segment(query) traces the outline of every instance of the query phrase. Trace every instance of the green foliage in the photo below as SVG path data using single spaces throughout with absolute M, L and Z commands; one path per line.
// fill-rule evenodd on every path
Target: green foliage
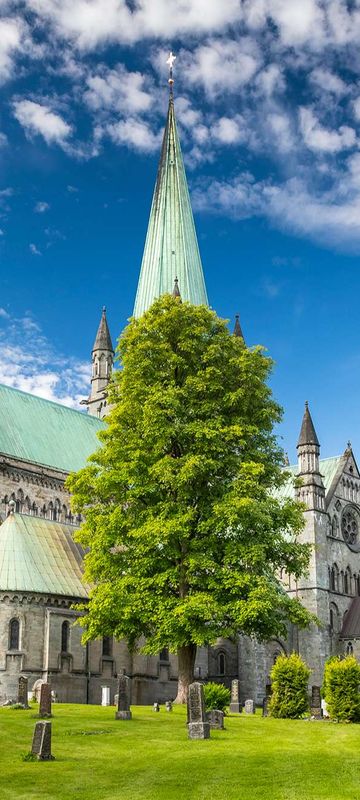
M 209 682 L 204 685 L 204 695 L 206 711 L 215 710 L 226 712 L 227 707 L 229 706 L 231 693 L 229 689 L 222 684 L 220 684 L 213 682 Z
M 38 760 L 36 755 L 30 751 L 28 752 L 23 754 L 22 757 L 21 756 L 23 762 L 34 762 Z
M 349 655 L 345 659 L 339 656 L 330 658 L 325 665 L 322 693 L 327 705 L 327 710 L 331 718 L 341 721 L 354 722 L 360 722 L 360 694 L 359 690 L 360 678 L 360 666 L 354 656 Z
M 205 306 L 196 307 L 167 295 L 160 298 L 140 319 L 133 319 L 120 337 L 117 354 L 121 369 L 117 371 L 108 399 L 113 406 L 101 435 L 102 446 L 90 460 L 90 465 L 68 479 L 67 486 L 73 495 L 73 509 L 87 517 L 77 538 L 88 551 L 85 559 L 86 579 L 94 585 L 89 606 L 85 607 L 86 640 L 107 634 L 126 639 L 135 648 L 140 636 L 145 637 L 144 652 L 157 653 L 165 646 L 174 651 L 189 645 L 206 645 L 220 636 L 229 637 L 240 631 L 263 639 L 286 633 L 287 619 L 303 627 L 311 618 L 298 601 L 286 594 L 273 576 L 282 569 L 298 577 L 308 566 L 309 548 L 296 540 L 303 526 L 302 506 L 291 499 L 279 500 L 271 490 L 281 485 L 285 478 L 281 468 L 283 458 L 272 429 L 281 417 L 281 409 L 274 401 L 266 381 L 273 364 L 260 347 L 246 348 L 242 339 L 231 335 L 225 322 Z
M 294 653 L 289 656 L 283 655 L 279 656 L 273 666 L 270 674 L 272 686 L 272 692 L 269 704 L 269 712 L 271 716 L 279 718 L 288 718 L 295 719 L 300 717 L 306 713 L 309 708 L 308 685 L 310 670 L 300 656 Z

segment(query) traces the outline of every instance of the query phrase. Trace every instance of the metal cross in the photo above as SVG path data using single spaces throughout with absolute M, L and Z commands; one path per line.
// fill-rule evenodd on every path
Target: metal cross
M 176 59 L 176 56 L 170 51 L 168 59 L 166 63 L 170 66 L 169 67 L 170 72 L 172 72 L 173 65 Z

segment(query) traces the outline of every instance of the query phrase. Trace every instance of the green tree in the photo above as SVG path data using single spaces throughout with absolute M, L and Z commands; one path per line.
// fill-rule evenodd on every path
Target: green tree
M 269 704 L 269 711 L 271 716 L 282 718 L 298 718 L 308 711 L 309 707 L 308 687 L 308 683 L 310 675 L 310 670 L 300 656 L 293 652 L 290 656 L 280 655 L 273 666 L 270 674 L 272 686 L 272 692 Z
M 281 409 L 274 401 L 266 381 L 273 364 L 260 347 L 248 349 L 241 339 L 230 334 L 225 321 L 203 305 L 196 307 L 165 294 L 139 319 L 132 319 L 120 338 L 117 352 L 121 368 L 116 374 L 109 398 L 112 405 L 105 430 L 100 434 L 102 445 L 85 469 L 69 477 L 67 485 L 73 496 L 73 508 L 87 517 L 78 539 L 88 551 L 85 559 L 86 579 L 94 585 L 85 617 L 85 641 L 105 634 L 127 639 L 131 649 L 141 644 L 143 653 L 158 653 L 165 645 L 178 655 L 179 671 L 178 702 L 184 702 L 193 676 L 196 647 L 213 642 L 218 636 L 233 637 L 240 631 L 263 639 L 284 633 L 287 619 L 303 627 L 309 622 L 309 615 L 296 599 L 291 599 L 282 589 L 274 576 L 281 568 L 298 577 L 308 565 L 308 547 L 296 541 L 303 524 L 302 507 L 291 499 L 279 500 L 272 491 L 285 480 L 281 468 L 283 458 L 272 429 L 281 417 Z
M 339 656 L 335 656 L 328 659 L 325 665 L 322 693 L 327 705 L 327 710 L 331 718 L 341 721 L 354 722 L 360 722 L 360 666 L 354 656 L 350 655 L 345 658 Z

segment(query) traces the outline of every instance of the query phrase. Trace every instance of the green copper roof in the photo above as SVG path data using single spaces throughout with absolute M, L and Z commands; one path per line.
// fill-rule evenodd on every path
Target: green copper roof
M 155 299 L 165 293 L 173 293 L 174 279 L 178 278 L 181 297 L 196 305 L 207 304 L 207 296 L 185 172 L 176 124 L 173 99 L 171 95 L 158 172 L 151 210 L 133 316 L 139 317 L 149 308 Z
M 11 513 L 0 527 L 0 591 L 28 591 L 40 593 L 48 593 L 76 598 L 87 597 L 87 592 L 82 582 L 82 551 L 72 540 L 71 527 L 41 518 Z
M 338 456 L 319 460 L 319 463 L 321 476 L 322 475 L 326 493 L 330 490 L 331 485 L 343 456 Z M 278 498 L 294 498 L 295 495 L 293 483 L 293 479 L 291 477 L 279 490 L 274 493 Z M 292 473 L 293 477 L 298 476 L 298 465 L 293 465 L 285 468 L 285 471 Z
M 97 432 L 104 427 L 104 423 L 97 418 L 58 404 L 0 384 L 0 452 L 21 459 L 56 468 L 65 472 L 76 471 L 85 465 L 87 459 L 99 446 Z

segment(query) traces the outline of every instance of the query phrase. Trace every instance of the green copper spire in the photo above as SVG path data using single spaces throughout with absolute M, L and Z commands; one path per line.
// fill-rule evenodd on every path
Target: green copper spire
M 165 293 L 173 294 L 174 280 L 178 278 L 178 288 L 183 301 L 189 301 L 195 305 L 208 304 L 204 279 L 185 172 L 175 118 L 172 86 L 170 82 L 170 96 L 168 113 L 156 183 L 151 210 L 133 315 L 138 318 L 149 308 L 155 299 Z

